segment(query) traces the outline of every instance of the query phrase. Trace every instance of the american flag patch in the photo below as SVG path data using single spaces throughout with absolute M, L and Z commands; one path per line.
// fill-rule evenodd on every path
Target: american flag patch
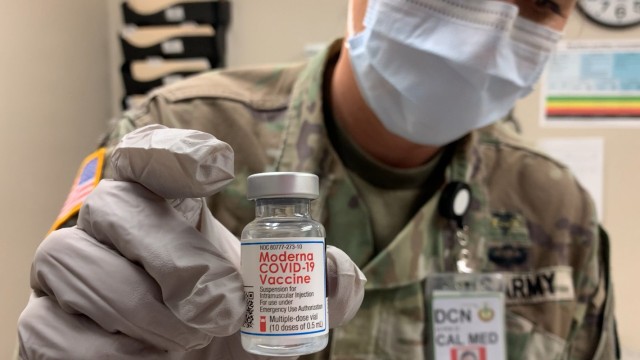
M 96 151 L 85 158 L 81 165 L 70 192 L 62 208 L 49 232 L 55 230 L 70 218 L 77 214 L 86 198 L 97 185 L 101 179 L 105 153 L 105 148 L 101 148 Z

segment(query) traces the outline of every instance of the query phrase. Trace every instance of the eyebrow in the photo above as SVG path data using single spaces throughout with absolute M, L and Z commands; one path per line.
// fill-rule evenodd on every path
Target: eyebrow
M 549 9 L 554 13 L 559 14 L 557 15 L 562 15 L 562 12 L 559 4 L 556 2 L 552 0 L 534 0 L 534 4 L 537 6 L 541 7 L 545 7 Z

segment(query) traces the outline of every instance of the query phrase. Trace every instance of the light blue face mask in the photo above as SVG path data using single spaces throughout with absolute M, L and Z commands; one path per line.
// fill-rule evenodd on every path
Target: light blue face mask
M 508 113 L 518 99 L 528 94 L 541 73 L 560 36 L 558 32 L 517 16 L 518 8 L 512 4 L 488 0 L 369 0 L 365 22 L 365 30 L 347 39 L 353 69 L 361 92 L 366 102 L 390 132 L 419 144 L 441 146 L 461 137 L 472 130 L 492 123 Z

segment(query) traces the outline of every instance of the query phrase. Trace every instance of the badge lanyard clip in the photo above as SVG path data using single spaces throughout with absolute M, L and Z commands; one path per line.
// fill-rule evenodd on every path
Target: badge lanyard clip
M 453 235 L 454 242 L 447 241 L 445 252 L 445 272 L 430 275 L 425 286 L 426 298 L 429 302 L 430 340 L 432 352 L 426 357 L 434 360 L 467 359 L 477 359 L 506 360 L 506 312 L 504 302 L 504 279 L 500 273 L 481 273 L 471 248 L 478 244 L 471 244 L 470 228 L 466 222 L 471 203 L 471 188 L 466 182 L 452 181 L 445 186 L 439 199 L 438 208 L 439 213 L 448 223 Z
M 475 270 L 470 266 L 472 255 L 469 249 L 469 228 L 464 222 L 464 218 L 469 209 L 471 201 L 471 189 L 467 183 L 454 181 L 447 184 L 443 190 L 438 205 L 438 209 L 441 216 L 449 221 L 449 223 L 455 235 L 456 242 L 454 251 L 456 255 L 455 260 L 455 267 L 458 273 L 471 273 Z

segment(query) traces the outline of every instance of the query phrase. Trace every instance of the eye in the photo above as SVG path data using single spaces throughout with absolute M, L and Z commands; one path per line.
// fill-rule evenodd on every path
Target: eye
M 534 0 L 534 4 L 539 7 L 548 9 L 552 12 L 559 15 L 562 15 L 562 13 L 560 5 L 556 2 L 552 0 Z

